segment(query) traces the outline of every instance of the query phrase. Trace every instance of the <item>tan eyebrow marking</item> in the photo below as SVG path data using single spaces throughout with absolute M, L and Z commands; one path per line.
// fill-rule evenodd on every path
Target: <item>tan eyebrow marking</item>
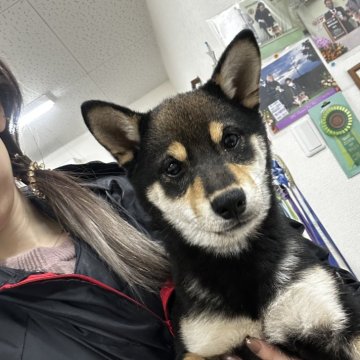
M 211 121 L 209 125 L 209 130 L 211 138 L 214 143 L 219 144 L 222 138 L 223 134 L 223 129 L 224 125 L 222 123 L 215 121 Z
M 177 160 L 181 161 L 185 161 L 187 158 L 187 152 L 185 148 L 180 142 L 176 141 L 175 141 L 171 143 L 167 151 L 167 154 L 171 156 Z

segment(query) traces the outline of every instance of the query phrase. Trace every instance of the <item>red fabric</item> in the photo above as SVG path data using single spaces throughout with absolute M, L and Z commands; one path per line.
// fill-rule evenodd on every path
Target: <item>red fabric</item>
M 169 300 L 173 293 L 175 289 L 173 282 L 170 280 L 165 283 L 165 284 L 160 291 L 160 297 L 162 302 L 163 310 L 164 310 L 165 322 L 172 336 L 175 336 L 171 322 L 169 314 L 169 311 L 168 306 Z
M 163 322 L 167 327 L 170 333 L 174 336 L 174 333 L 169 316 L 168 306 L 168 302 L 175 288 L 172 282 L 168 281 L 160 291 L 160 296 L 164 312 L 165 320 L 160 318 L 159 316 L 149 309 L 143 304 L 123 293 L 95 279 L 85 275 L 77 274 L 64 274 L 44 273 L 27 276 L 27 278 L 17 283 L 11 284 L 6 284 L 0 287 L 0 291 L 11 289 L 24 285 L 32 283 L 37 282 L 56 279 L 75 279 L 85 281 L 91 283 L 104 289 L 112 292 L 116 294 L 125 298 L 138 306 L 139 306 L 151 313 L 154 316 Z

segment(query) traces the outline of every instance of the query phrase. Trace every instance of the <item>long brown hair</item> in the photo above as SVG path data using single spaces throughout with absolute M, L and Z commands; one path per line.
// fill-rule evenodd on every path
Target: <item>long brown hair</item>
M 35 174 L 37 190 L 44 196 L 59 225 L 73 236 L 89 244 L 112 270 L 125 280 L 134 289 L 139 286 L 150 291 L 156 291 L 169 275 L 169 264 L 163 248 L 160 244 L 148 239 L 125 221 L 103 200 L 96 196 L 81 185 L 78 179 L 63 172 L 52 170 L 35 169 Z M 28 172 L 31 161 L 20 149 L 17 136 L 12 134 L 9 128 L 16 129 L 17 121 L 21 109 L 22 99 L 18 83 L 7 66 L 0 59 L 0 102 L 4 109 L 5 115 L 8 119 L 6 129 L 0 135 L 10 155 L 14 176 L 29 186 Z

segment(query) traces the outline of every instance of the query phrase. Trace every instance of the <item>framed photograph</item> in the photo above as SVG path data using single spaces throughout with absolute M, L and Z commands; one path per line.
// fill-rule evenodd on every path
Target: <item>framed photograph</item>
M 356 0 L 315 0 L 307 3 L 299 7 L 298 14 L 307 29 L 313 38 L 314 42 L 321 52 L 327 62 L 331 62 L 348 51 L 360 45 L 360 3 Z
M 263 45 L 269 42 L 276 40 L 283 35 L 294 29 L 289 10 L 287 0 L 266 0 L 262 1 L 250 0 L 241 0 L 234 5 L 206 21 L 224 47 L 228 45 L 238 32 L 246 28 L 251 29 L 254 33 L 259 44 Z
M 352 68 L 348 70 L 349 75 L 350 75 L 355 83 L 358 87 L 360 90 L 360 63 L 359 63 L 353 67 Z
M 251 28 L 257 36 L 259 43 L 263 45 L 269 42 L 276 40 L 283 35 L 294 29 L 294 25 L 292 21 L 292 17 L 289 11 L 288 2 L 287 0 L 266 0 L 264 1 L 244 0 L 239 2 L 239 7 L 242 14 L 246 17 L 248 22 L 251 26 Z
M 309 109 L 340 90 L 333 78 L 318 55 L 310 39 L 306 39 L 297 43 L 291 48 L 270 62 L 262 68 L 260 83 L 260 111 L 264 119 L 274 133 L 286 127 L 298 119 L 306 115 Z

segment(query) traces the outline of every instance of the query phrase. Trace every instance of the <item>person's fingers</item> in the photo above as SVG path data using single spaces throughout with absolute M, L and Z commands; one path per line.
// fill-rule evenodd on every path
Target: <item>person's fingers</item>
M 223 355 L 221 358 L 221 360 L 241 360 L 241 358 L 237 356 L 233 355 Z
M 6 127 L 6 119 L 3 107 L 2 107 L 0 103 L 0 132 L 4 131 Z
M 251 337 L 247 338 L 246 339 L 246 344 L 250 350 L 260 358 L 260 359 L 265 360 L 297 360 L 288 357 L 275 347 L 261 340 L 254 338 L 249 338 Z

